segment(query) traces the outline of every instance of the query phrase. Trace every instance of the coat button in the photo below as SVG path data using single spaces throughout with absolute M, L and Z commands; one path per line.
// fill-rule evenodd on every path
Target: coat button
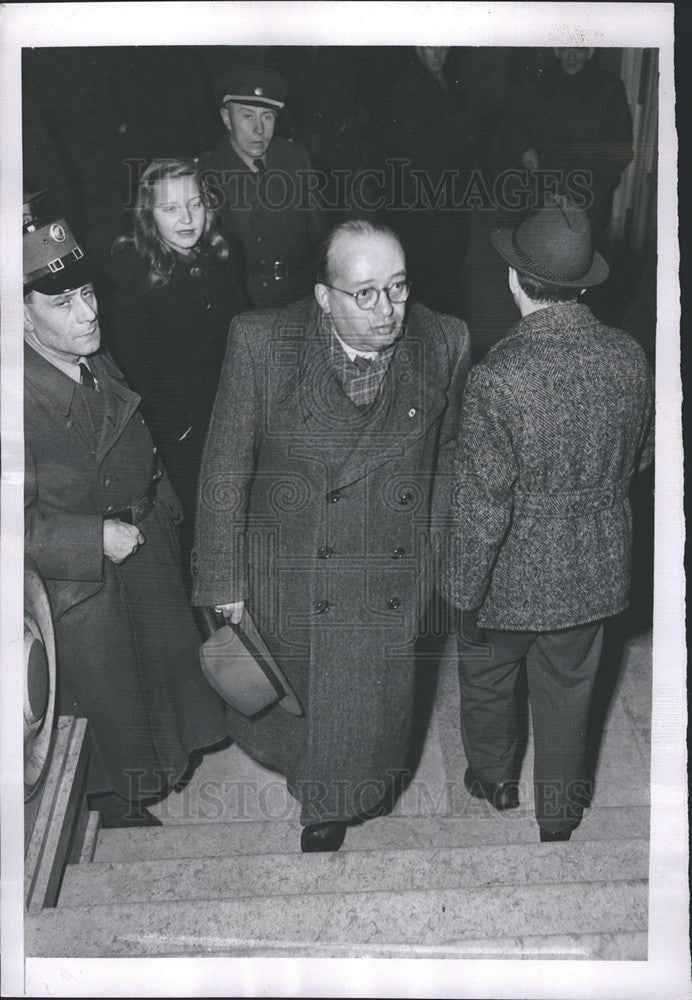
M 200 278 L 202 274 L 201 268 L 198 266 L 193 266 L 190 270 L 191 276 L 195 278 Z
M 404 507 L 409 506 L 412 501 L 413 497 L 412 493 L 409 491 L 405 491 L 400 494 L 399 501 L 400 506 Z
M 104 480 L 104 484 L 107 488 L 108 487 L 111 485 L 112 481 L 110 478 L 106 477 Z
M 401 601 L 399 597 L 393 596 L 388 600 L 387 605 L 388 609 L 395 610 L 399 608 L 401 604 Z
M 401 559 L 405 555 L 406 551 L 404 547 L 399 546 L 394 549 L 392 553 L 392 557 L 396 559 Z
M 333 553 L 330 547 L 326 546 L 321 546 L 318 551 L 318 555 L 320 559 L 325 559 L 330 558 Z
M 69 419 L 68 419 L 66 423 L 67 428 L 72 428 L 74 424 L 73 420 Z
M 339 501 L 341 497 L 340 491 L 336 490 L 330 492 L 326 494 L 326 501 L 329 503 L 335 503 Z
M 324 613 L 328 610 L 330 606 L 329 602 L 325 600 L 320 600 L 322 601 L 317 602 L 315 606 L 315 611 L 318 613 Z
M 408 415 L 411 419 L 412 418 L 416 416 L 417 411 L 415 407 L 411 407 L 408 411 Z

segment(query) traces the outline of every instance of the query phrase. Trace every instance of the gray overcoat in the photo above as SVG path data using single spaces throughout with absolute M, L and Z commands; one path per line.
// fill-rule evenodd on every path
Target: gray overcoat
M 520 320 L 470 373 L 465 394 L 455 466 L 452 511 L 452 541 L 444 561 L 443 590 L 450 601 L 465 610 L 479 609 L 478 624 L 487 628 L 535 631 L 553 631 L 601 619 L 620 612 L 627 605 L 630 580 L 632 516 L 627 492 L 633 473 L 648 466 L 654 454 L 653 381 L 641 348 L 627 333 L 602 325 L 583 303 L 561 303 L 532 313 Z
M 101 423 L 94 431 L 84 401 L 86 390 L 26 345 L 25 360 L 25 547 L 45 580 L 56 628 L 58 712 L 88 718 L 92 736 L 92 756 L 88 780 L 88 792 L 115 790 L 127 798 L 148 797 L 183 774 L 191 751 L 224 739 L 222 702 L 200 673 L 199 638 L 181 577 L 180 551 L 174 522 L 183 512 L 165 473 L 160 471 L 152 441 L 139 410 L 140 397 L 125 385 L 121 373 L 107 354 L 100 352 L 88 359 L 99 382 L 103 411 Z M 156 479 L 156 506 L 138 526 L 146 539 L 139 549 L 119 565 L 103 554 L 103 521 L 110 511 L 131 503 L 146 492 Z
M 349 399 L 334 374 L 320 329 L 320 311 L 312 298 L 279 310 L 246 314 L 234 319 L 204 455 L 200 483 L 196 546 L 192 563 L 194 604 L 211 605 L 244 599 L 265 641 L 305 707 L 305 718 L 297 718 L 276 707 L 253 722 L 228 709 L 229 733 L 250 755 L 285 774 L 292 792 L 301 799 L 303 823 L 349 818 L 379 803 L 406 759 L 413 702 L 414 644 L 419 618 L 429 596 L 431 522 L 447 513 L 451 464 L 463 382 L 469 366 L 469 335 L 464 323 L 411 304 L 405 327 L 376 402 L 365 415 Z

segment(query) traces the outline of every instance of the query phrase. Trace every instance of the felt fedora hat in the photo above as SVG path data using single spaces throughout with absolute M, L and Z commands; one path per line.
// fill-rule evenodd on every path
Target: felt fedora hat
M 210 684 L 231 707 L 248 718 L 276 704 L 290 714 L 299 716 L 304 714 L 302 707 L 286 678 L 263 641 L 249 613 L 245 608 L 240 622 L 237 626 L 225 625 L 214 632 L 200 647 L 200 657 L 203 673 Z
M 493 245 L 509 265 L 525 276 L 545 284 L 573 288 L 583 288 L 600 284 L 608 277 L 609 268 L 604 258 L 592 248 L 591 229 L 588 217 L 567 198 L 559 197 L 549 200 L 546 205 L 515 229 L 493 229 L 490 234 Z

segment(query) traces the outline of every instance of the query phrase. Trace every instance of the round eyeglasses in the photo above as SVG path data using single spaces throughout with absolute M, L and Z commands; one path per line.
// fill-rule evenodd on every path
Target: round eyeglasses
M 326 287 L 340 292 L 353 298 L 357 306 L 363 310 L 372 310 L 378 302 L 381 293 L 385 293 L 390 303 L 397 304 L 406 301 L 410 293 L 411 283 L 405 279 L 401 279 L 381 288 L 369 287 L 361 289 L 355 292 L 351 292 L 326 283 Z

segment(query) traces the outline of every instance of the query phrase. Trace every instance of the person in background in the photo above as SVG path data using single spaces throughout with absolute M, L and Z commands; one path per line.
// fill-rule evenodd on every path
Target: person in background
M 313 254 L 325 227 L 323 213 L 308 191 L 312 165 L 308 152 L 298 142 L 274 136 L 277 117 L 285 103 L 286 83 L 278 73 L 263 67 L 244 67 L 226 73 L 217 81 L 217 92 L 221 118 L 227 133 L 215 149 L 199 157 L 200 178 L 217 207 L 217 215 L 222 231 L 229 241 L 237 239 L 242 246 L 244 284 L 254 308 L 281 307 L 308 294 L 312 285 Z
M 474 155 L 471 119 L 463 87 L 456 73 L 449 47 L 429 46 L 394 51 L 389 70 L 370 97 L 369 160 L 373 167 L 383 172 L 385 204 L 380 217 L 400 235 L 406 251 L 413 296 L 430 308 L 461 317 L 466 316 L 460 279 L 469 229 L 469 210 L 454 208 L 454 202 L 461 202 L 471 173 Z M 390 166 L 396 160 L 405 162 L 401 167 Z
M 519 805 L 516 775 L 519 729 L 516 684 L 525 662 L 534 739 L 535 810 L 542 841 L 568 840 L 591 796 L 584 768 L 591 695 L 599 664 L 605 621 L 628 605 L 631 567 L 632 515 L 628 496 L 632 477 L 651 463 L 654 452 L 654 385 L 643 350 L 627 333 L 601 324 L 579 298 L 584 289 L 605 281 L 609 272 L 605 259 L 593 251 L 588 217 L 565 198 L 554 200 L 515 229 L 494 229 L 492 243 L 509 266 L 509 285 L 522 318 L 469 374 L 461 416 L 453 493 L 451 544 L 445 547 L 443 591 L 457 609 L 462 738 L 469 766 L 463 778 L 468 792 L 502 810 Z
M 624 87 L 620 80 L 600 68 L 593 48 L 565 47 L 555 49 L 555 62 L 524 87 L 509 101 L 506 114 L 498 127 L 495 156 L 504 167 L 519 167 L 530 172 L 538 170 L 558 171 L 563 179 L 556 189 L 558 193 L 570 193 L 568 175 L 575 171 L 591 171 L 591 182 L 579 186 L 588 188 L 588 203 L 585 207 L 596 241 L 608 226 L 611 218 L 613 193 L 633 155 L 632 117 Z
M 191 752 L 224 740 L 223 703 L 202 676 L 199 664 L 199 638 L 183 583 L 176 526 L 183 514 L 139 410 L 139 397 L 128 388 L 109 354 L 102 349 L 94 281 L 98 275 L 62 218 L 45 224 L 27 220 L 24 236 L 24 338 L 25 552 L 41 573 L 48 593 L 55 627 L 58 713 L 89 719 L 91 740 L 87 785 L 89 808 L 100 811 L 104 827 L 161 825 L 141 803 L 160 796 L 188 770 Z
M 134 235 L 117 240 L 108 265 L 111 281 L 106 320 L 109 343 L 131 386 L 142 396 L 142 409 L 184 511 L 181 538 L 185 567 L 189 563 L 198 473 L 204 441 L 225 350 L 227 334 L 233 317 L 248 305 L 241 287 L 236 256 L 216 229 L 212 212 L 198 184 L 196 166 L 192 160 L 163 159 L 152 162 L 141 178 L 134 215 Z

